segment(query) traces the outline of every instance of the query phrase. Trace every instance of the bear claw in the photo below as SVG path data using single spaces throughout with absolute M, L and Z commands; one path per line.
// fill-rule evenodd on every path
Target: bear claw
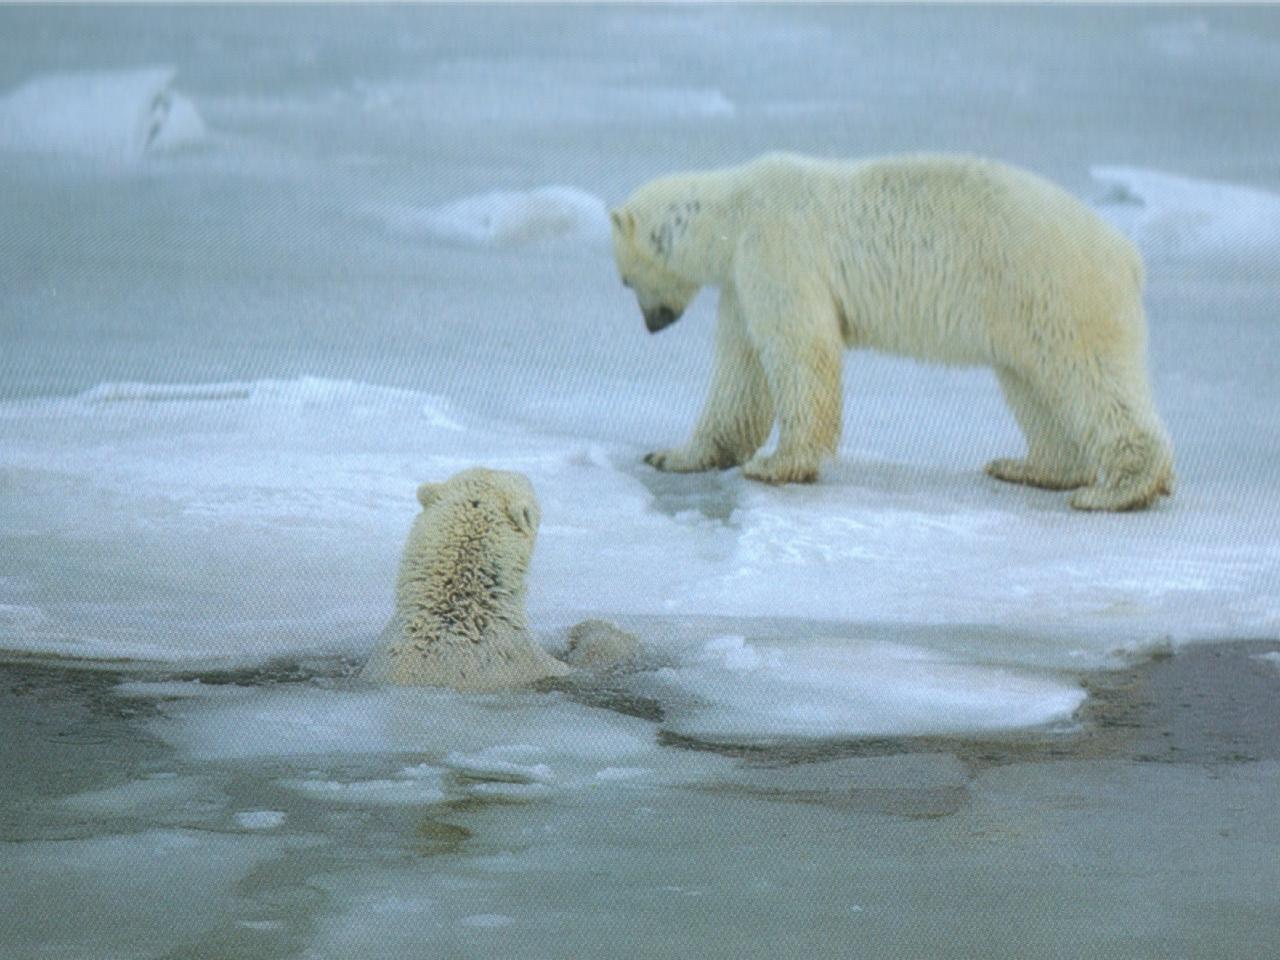
M 1006 482 L 1020 484 L 1048 490 L 1064 490 L 1075 489 L 1089 484 L 1093 478 L 1083 475 L 1064 477 L 1051 475 L 1030 465 L 1026 460 L 1008 458 L 994 459 L 985 465 L 984 471 L 993 478 Z
M 643 461 L 659 471 L 681 473 L 701 472 L 721 468 L 715 456 L 693 455 L 681 449 L 651 452 L 643 456 Z
M 818 478 L 818 466 L 790 462 L 775 456 L 762 459 L 753 459 L 743 466 L 743 475 L 750 479 L 774 485 L 782 485 L 790 483 L 815 483 Z

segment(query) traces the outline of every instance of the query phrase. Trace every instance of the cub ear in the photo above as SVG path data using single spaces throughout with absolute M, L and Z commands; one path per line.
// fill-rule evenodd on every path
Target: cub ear
M 614 228 L 624 236 L 631 237 L 634 235 L 636 227 L 636 221 L 633 213 L 625 209 L 613 209 L 610 214 L 611 220 Z
M 420 504 L 424 509 L 436 501 L 440 496 L 444 486 L 444 483 L 437 483 L 427 482 L 421 484 L 417 489 L 416 495 Z
M 530 537 L 534 536 L 540 521 L 539 511 L 537 505 L 526 502 L 508 502 L 507 507 L 507 513 L 511 521 L 517 530 Z

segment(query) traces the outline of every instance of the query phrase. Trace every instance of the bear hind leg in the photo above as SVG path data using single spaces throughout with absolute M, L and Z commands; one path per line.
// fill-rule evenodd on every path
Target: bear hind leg
M 1098 473 L 1093 483 L 1074 492 L 1069 501 L 1072 508 L 1095 511 L 1124 511 L 1145 509 L 1160 496 L 1172 494 L 1174 479 L 1171 446 L 1166 432 L 1155 411 L 1143 365 L 1102 358 L 1086 365 L 1091 375 L 1064 391 L 1064 408 L 1080 446 L 1091 464 L 1095 465 Z
M 1144 509 L 1152 504 L 1159 496 L 1172 494 L 1174 481 L 1170 448 L 1162 430 L 1140 429 L 1113 436 L 1103 443 L 1100 450 L 1101 478 L 1098 483 L 1075 491 L 1069 502 L 1073 508 L 1083 510 L 1123 511 Z
M 999 480 L 1053 490 L 1075 489 L 1092 483 L 1096 475 L 1062 417 L 1047 400 L 1036 391 L 1024 377 L 1007 368 L 997 368 L 996 374 L 1005 398 L 1019 425 L 1028 445 L 1027 457 L 1021 459 L 1007 458 L 994 459 L 985 466 L 985 473 Z

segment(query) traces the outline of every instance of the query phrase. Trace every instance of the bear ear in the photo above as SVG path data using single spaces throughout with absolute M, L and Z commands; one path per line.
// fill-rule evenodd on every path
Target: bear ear
M 421 484 L 417 489 L 417 498 L 420 504 L 424 509 L 436 501 L 440 496 L 444 486 L 444 483 L 435 483 L 427 482 Z
M 540 520 L 538 508 L 535 504 L 515 502 L 508 502 L 507 507 L 507 512 L 510 519 L 517 530 L 531 538 L 535 535 Z
M 624 209 L 613 209 L 610 214 L 611 220 L 614 227 L 618 232 L 627 237 L 631 237 L 635 234 L 636 222 L 635 217 L 633 213 Z

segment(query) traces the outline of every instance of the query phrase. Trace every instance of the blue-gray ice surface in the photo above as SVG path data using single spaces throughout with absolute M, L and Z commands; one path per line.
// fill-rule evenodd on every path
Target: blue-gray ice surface
M 788 855 L 787 832 L 735 833 L 734 817 L 760 831 L 773 810 L 725 757 L 673 752 L 662 736 L 733 743 L 1068 730 L 1085 696 L 1079 675 L 1194 641 L 1275 635 L 1280 619 L 1280 321 L 1279 17 L 1271 10 L 673 7 L 449 8 L 0 8 L 0 651 L 5 657 L 107 662 L 140 674 L 112 696 L 156 705 L 144 728 L 178 760 L 62 799 L 57 811 L 101 825 L 102 834 L 29 843 L 0 866 L 0 889 L 23 886 L 26 908 L 67 894 L 62 865 L 134 879 L 96 902 L 143 932 L 101 944 L 100 956 L 155 956 L 166 937 L 278 938 L 290 910 L 325 908 L 298 957 L 399 956 L 423 941 L 462 956 L 511 931 L 557 944 L 555 920 L 579 897 L 578 956 L 614 921 L 584 857 L 629 876 L 632 933 L 671 918 L 706 955 L 746 956 L 757 939 L 708 904 L 731 887 L 770 929 L 806 927 L 822 915 L 842 931 L 893 912 L 873 866 L 853 899 L 801 905 L 777 891 L 806 881 L 765 869 Z M 1177 493 L 1145 514 L 1093 516 L 1070 512 L 1062 495 L 999 484 L 980 472 L 990 457 L 1018 455 L 1023 442 L 989 371 L 927 367 L 868 353 L 846 357 L 843 444 L 816 486 L 773 489 L 727 474 L 657 475 L 640 458 L 687 437 L 709 379 L 714 291 L 660 338 L 648 336 L 608 253 L 607 209 L 642 181 L 673 170 L 737 163 L 770 148 L 851 157 L 919 149 L 991 154 L 1058 179 L 1132 236 L 1146 254 L 1153 386 L 1177 451 Z M 643 635 L 653 657 L 620 694 L 660 705 L 662 720 L 623 717 L 555 693 L 490 698 L 345 687 L 201 683 L 199 671 L 363 658 L 385 621 L 417 485 L 478 463 L 529 475 L 544 516 L 529 582 L 529 622 L 547 644 L 588 615 L 613 619 Z M 311 856 L 321 837 L 347 829 L 396 849 L 367 817 L 490 799 L 470 829 L 484 854 L 419 885 L 412 865 L 323 857 L 269 881 L 296 898 L 272 914 L 237 909 L 267 859 Z M 932 839 L 944 850 L 1009 839 L 1031 861 L 1051 855 L 1020 806 L 1053 795 L 1051 764 L 972 780 L 948 758 L 867 761 L 838 775 L 983 799 Z M 1161 771 L 1161 782 L 1087 768 L 1119 795 L 1096 845 L 1133 846 L 1127 811 L 1191 812 L 1214 788 L 1198 771 Z M 810 855 L 813 879 L 868 842 L 824 808 L 790 807 L 800 830 L 842 837 Z M 1104 894 L 1091 906 L 1138 936 L 1178 927 L 1174 894 L 1144 912 Z M 1026 875 L 979 885 L 975 932 Z M 256 771 L 268 793 L 243 796 L 208 767 Z M 874 841 L 887 864 L 916 842 L 900 823 Z M 13 944 L 55 943 L 38 917 L 27 917 Z M 1089 826 L 1066 796 L 1055 826 L 1075 837 Z M 920 879 L 901 903 L 925 911 L 936 891 Z M 200 866 L 145 876 L 157 856 Z M 673 823 L 666 846 L 652 848 L 651 818 Z M 1272 774 L 1234 775 L 1243 797 Z M 683 949 L 670 931 L 649 956 Z M 910 946 L 936 956 L 927 926 Z M 167 935 L 170 901 L 189 904 Z

